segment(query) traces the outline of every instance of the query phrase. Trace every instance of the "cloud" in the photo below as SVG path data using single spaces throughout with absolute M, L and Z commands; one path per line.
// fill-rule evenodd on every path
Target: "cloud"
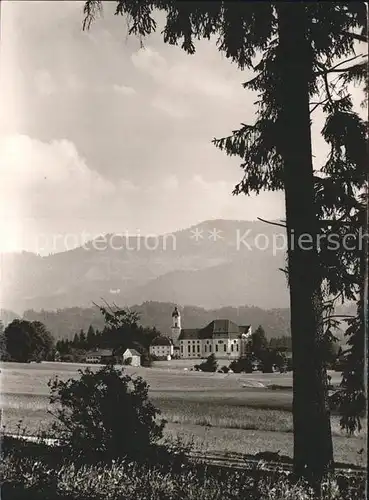
M 79 91 L 84 90 L 86 86 L 82 80 L 75 74 L 71 73 L 70 73 L 66 75 L 65 80 L 65 85 L 66 89 L 73 91 Z
M 105 201 L 115 192 L 116 188 L 113 183 L 105 179 L 99 174 L 88 167 L 85 161 L 79 154 L 74 144 L 67 140 L 58 140 L 47 143 L 22 135 L 0 137 L 0 169 L 2 178 L 0 208 L 3 217 L 1 222 L 3 234 L 19 234 L 20 230 L 27 239 L 33 233 L 49 233 L 62 230 L 74 230 L 76 218 L 85 216 L 90 206 L 92 214 L 95 206 Z M 15 233 L 12 228 L 16 220 L 17 229 Z
M 113 90 L 118 93 L 127 96 L 136 94 L 136 90 L 133 88 L 128 86 L 116 84 L 113 85 Z
M 158 96 L 151 102 L 151 106 L 156 109 L 157 109 L 174 118 L 183 118 L 193 116 L 191 109 L 187 104 L 187 106 L 178 99 L 176 100 L 167 96 Z
M 133 64 L 136 68 L 141 70 L 149 74 L 153 77 L 162 81 L 163 77 L 162 73 L 168 70 L 168 66 L 165 58 L 161 56 L 158 52 L 148 46 L 143 48 L 132 54 L 131 59 Z
M 45 70 L 41 70 L 36 72 L 34 82 L 35 80 L 35 85 L 38 92 L 43 95 L 49 96 L 54 93 L 58 90 L 58 88 L 55 81 L 49 72 Z
M 178 94 L 178 92 L 187 95 L 193 93 L 203 95 L 212 98 L 232 99 L 235 89 L 240 90 L 240 84 L 220 74 L 214 67 L 200 63 L 199 59 L 194 57 L 185 59 L 181 58 L 179 61 L 169 62 L 155 50 L 148 46 L 132 54 L 131 59 L 134 66 L 138 69 L 148 74 L 157 82 L 168 90 Z
M 257 217 L 274 218 L 283 213 L 283 195 L 260 195 L 255 204 L 255 198 L 231 197 L 233 186 L 232 182 L 207 180 L 200 173 L 181 181 L 175 173 L 157 178 L 155 183 L 137 185 L 128 179 L 121 178 L 115 182 L 109 181 L 90 167 L 72 142 L 67 140 L 55 140 L 48 143 L 22 135 L 4 137 L 0 139 L 0 165 L 2 177 L 0 208 L 1 212 L 0 221 L 2 234 L 7 236 L 0 250 L 20 248 L 44 253 L 69 249 L 72 241 L 74 247 L 86 240 L 86 232 L 92 237 L 97 234 L 122 231 L 160 234 L 188 226 L 205 219 L 220 218 L 253 219 Z M 57 240 L 59 247 L 54 247 L 56 235 L 67 235 Z

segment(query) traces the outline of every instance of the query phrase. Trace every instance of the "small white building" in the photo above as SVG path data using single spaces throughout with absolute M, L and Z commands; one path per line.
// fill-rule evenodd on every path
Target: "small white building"
M 154 356 L 159 359 L 164 359 L 169 360 L 173 357 L 174 351 L 174 347 L 173 343 L 171 339 L 165 336 L 157 336 L 152 342 L 150 346 L 150 355 Z
M 140 353 L 136 350 L 132 348 L 130 349 L 128 348 L 123 354 L 123 364 L 127 364 L 129 359 L 130 361 L 129 365 L 137 367 L 141 365 L 141 357 Z

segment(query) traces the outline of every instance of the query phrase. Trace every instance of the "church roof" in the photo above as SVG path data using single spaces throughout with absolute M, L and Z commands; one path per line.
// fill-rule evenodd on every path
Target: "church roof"
M 201 330 L 199 329 L 182 329 L 180 334 L 179 336 L 179 340 L 189 340 L 193 339 L 193 340 L 202 338 L 206 338 L 204 337 L 200 337 L 200 334 Z
M 250 328 L 250 325 L 243 326 L 239 326 L 230 320 L 224 319 L 216 319 L 211 322 L 203 328 L 197 329 L 182 329 L 179 340 L 193 340 L 200 339 L 223 338 L 229 338 L 233 339 L 238 338 L 243 334 L 247 334 Z

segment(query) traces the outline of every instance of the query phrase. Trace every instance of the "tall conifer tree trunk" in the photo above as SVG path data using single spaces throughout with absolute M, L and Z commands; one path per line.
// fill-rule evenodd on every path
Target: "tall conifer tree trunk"
M 286 220 L 289 243 L 289 254 L 288 258 L 293 356 L 293 409 L 294 431 L 294 467 L 297 474 L 319 483 L 333 465 L 333 454 L 328 396 L 327 379 L 320 346 L 323 333 L 321 283 L 317 249 L 315 244 L 318 227 L 315 207 L 309 107 L 309 83 L 312 71 L 311 56 L 311 47 L 306 30 L 305 7 L 304 3 L 277 2 L 279 28 L 278 71 L 278 98 L 280 105 L 280 125 L 281 137 L 279 145 L 284 162 L 284 173 L 286 204 Z M 303 234 L 311 236 L 300 239 Z

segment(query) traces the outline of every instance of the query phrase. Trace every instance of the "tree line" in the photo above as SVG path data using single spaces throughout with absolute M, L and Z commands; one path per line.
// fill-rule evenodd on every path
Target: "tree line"
M 139 322 L 140 318 L 137 313 L 128 309 L 121 309 L 117 307 L 112 308 L 108 306 L 99 308 L 105 325 L 101 331 L 95 330 L 91 324 L 86 334 L 83 329 L 76 333 L 72 340 L 64 339 L 58 340 L 55 345 L 51 332 L 39 321 L 31 321 L 15 319 L 4 329 L 1 322 L 0 344 L 1 348 L 1 359 L 7 361 L 22 362 L 54 360 L 56 356 L 58 360 L 76 362 L 84 360 L 87 351 L 98 349 L 112 349 L 114 356 L 120 356 L 128 348 L 134 348 L 142 355 L 141 363 L 150 363 L 149 348 L 154 338 L 161 334 L 156 328 L 143 327 Z

